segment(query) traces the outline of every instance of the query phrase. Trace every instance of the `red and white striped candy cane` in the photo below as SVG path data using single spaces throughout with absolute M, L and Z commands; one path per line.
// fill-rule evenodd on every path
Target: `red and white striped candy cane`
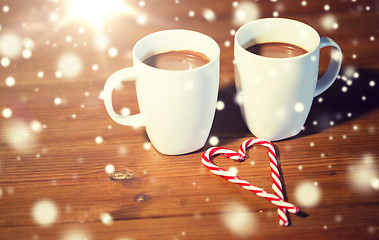
M 280 174 L 278 170 L 275 150 L 272 143 L 265 139 L 253 138 L 254 139 L 249 139 L 243 142 L 240 147 L 238 153 L 223 147 L 213 147 L 204 152 L 202 156 L 202 164 L 206 167 L 213 173 L 220 176 L 229 181 L 237 184 L 261 197 L 265 198 L 279 207 L 277 211 L 279 218 L 279 224 L 282 226 L 289 226 L 289 221 L 286 212 L 297 213 L 300 209 L 292 204 L 285 201 L 282 191 L 282 185 L 280 179 Z M 212 163 L 210 159 L 214 156 L 220 154 L 237 161 L 241 161 L 245 160 L 247 147 L 248 148 L 254 145 L 254 144 L 264 146 L 268 148 L 268 152 L 273 181 L 272 187 L 275 193 L 275 195 L 268 192 L 252 184 L 221 168 Z

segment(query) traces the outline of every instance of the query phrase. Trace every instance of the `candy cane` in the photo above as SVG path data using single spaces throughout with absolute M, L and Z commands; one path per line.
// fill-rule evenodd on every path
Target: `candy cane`
M 292 204 L 285 201 L 282 191 L 282 185 L 280 179 L 280 174 L 278 169 L 275 150 L 273 144 L 267 140 L 263 139 L 256 139 L 249 139 L 243 142 L 240 147 L 238 153 L 223 147 L 213 147 L 204 152 L 202 156 L 202 164 L 206 167 L 213 173 L 220 176 L 229 181 L 237 184 L 261 197 L 265 198 L 272 203 L 278 206 L 277 212 L 279 217 L 279 224 L 282 226 L 289 226 L 289 221 L 286 212 L 297 213 L 300 209 Z M 221 168 L 212 163 L 210 159 L 214 156 L 221 154 L 231 159 L 238 161 L 244 161 L 246 156 L 246 150 L 255 144 L 264 146 L 268 148 L 268 152 L 273 181 L 272 187 L 275 193 L 275 195 L 268 192 L 263 189 L 256 186 Z
M 268 148 L 268 153 L 270 160 L 270 165 L 272 174 L 271 174 L 273 181 L 272 188 L 277 196 L 282 199 L 284 199 L 284 197 L 282 191 L 282 185 L 280 179 L 280 175 L 279 171 L 277 167 L 277 163 L 275 149 L 272 143 L 266 140 L 256 139 L 249 139 L 245 141 L 244 141 L 240 148 L 239 153 L 240 151 L 241 157 L 242 155 L 244 160 L 245 159 L 246 153 L 247 148 L 251 147 L 252 145 L 256 144 L 264 146 Z M 283 226 L 288 226 L 289 222 L 288 218 L 286 214 L 286 208 L 278 207 L 277 211 L 279 218 L 279 224 Z

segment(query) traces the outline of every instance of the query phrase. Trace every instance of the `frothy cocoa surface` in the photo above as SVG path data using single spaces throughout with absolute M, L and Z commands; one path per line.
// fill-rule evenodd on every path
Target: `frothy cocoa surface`
M 251 46 L 246 48 L 246 50 L 250 52 L 261 56 L 275 58 L 287 58 L 299 56 L 308 52 L 304 49 L 298 46 L 292 44 L 280 42 L 266 42 L 268 43 L 255 44 Z
M 179 50 L 177 51 L 170 51 L 153 55 L 146 59 L 144 62 L 146 64 L 153 67 L 166 70 L 187 70 L 196 68 L 206 64 L 211 61 L 207 56 L 202 53 L 196 51 L 190 50 Z

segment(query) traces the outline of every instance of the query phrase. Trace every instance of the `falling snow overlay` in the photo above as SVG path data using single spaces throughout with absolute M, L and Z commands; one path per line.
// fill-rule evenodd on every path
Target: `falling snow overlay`
M 227 0 L 223 1 L 191 0 L 0 0 L 0 239 L 64 240 L 211 239 L 278 239 L 379 239 L 378 201 L 379 197 L 379 98 L 379 27 L 379 3 L 375 1 L 353 0 Z M 234 36 L 242 24 L 261 18 L 289 18 L 303 22 L 313 27 L 320 35 L 332 38 L 341 46 L 343 54 L 330 56 L 328 49 L 321 50 L 320 75 L 327 69 L 329 57 L 342 59 L 342 67 L 335 82 L 327 91 L 314 98 L 310 112 L 300 133 L 295 137 L 273 143 L 278 153 L 278 162 L 285 200 L 298 206 L 302 212 L 288 215 L 290 226 L 286 230 L 278 226 L 277 207 L 268 202 L 209 173 L 200 162 L 202 153 L 210 147 L 225 147 L 237 150 L 242 139 L 254 137 L 249 131 L 241 114 L 241 107 L 249 98 L 245 93 L 236 91 L 234 69 Z M 133 47 L 138 40 L 151 33 L 168 29 L 189 29 L 211 36 L 220 46 L 220 81 L 214 121 L 204 147 L 195 152 L 178 156 L 167 156 L 159 153 L 146 134 L 146 127 L 128 127 L 115 124 L 107 115 L 104 105 L 104 83 L 111 73 L 133 65 Z M 231 173 L 270 191 L 273 182 L 266 149 L 252 147 L 247 154 L 245 163 L 230 161 L 221 156 L 214 163 Z M 138 87 L 136 81 L 124 81 L 113 93 L 114 111 L 125 117 L 140 113 L 143 107 L 137 103 Z M 280 117 L 290 114 L 303 114 L 307 108 L 305 103 L 294 99 L 290 112 L 278 110 L 275 114 Z M 184 88 L 190 92 L 198 86 L 189 78 L 184 83 Z M 272 68 L 266 74 L 272 79 L 281 79 L 279 72 Z M 257 84 L 262 80 L 252 76 L 252 83 Z M 165 111 L 165 106 L 157 106 L 157 111 Z M 316 61 L 317 57 L 313 55 L 310 61 Z M 258 117 L 253 111 L 250 116 Z

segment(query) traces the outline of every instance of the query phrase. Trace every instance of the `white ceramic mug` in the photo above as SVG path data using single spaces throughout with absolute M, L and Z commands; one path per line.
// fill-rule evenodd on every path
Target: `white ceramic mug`
M 279 140 L 294 136 L 300 132 L 305 122 L 310 110 L 313 98 L 323 92 L 332 85 L 338 75 L 342 60 L 342 53 L 338 44 L 328 37 L 322 37 L 311 27 L 301 22 L 293 20 L 280 18 L 267 18 L 253 21 L 241 26 L 235 34 L 234 52 L 235 62 L 235 82 L 237 90 L 237 99 L 245 122 L 249 129 L 255 136 L 265 138 L 272 141 Z M 299 56 L 287 58 L 278 58 L 264 57 L 250 52 L 245 49 L 253 42 L 256 44 L 270 42 L 281 42 L 288 43 L 304 48 L 308 52 Z M 328 46 L 332 47 L 331 59 L 327 71 L 318 79 L 320 49 Z
M 218 94 L 220 55 L 220 49 L 217 43 L 211 38 L 201 33 L 187 30 L 165 30 L 148 35 L 138 41 L 133 48 L 133 66 L 119 70 L 111 75 L 107 80 L 104 87 L 104 101 L 107 112 L 114 121 L 120 124 L 130 126 L 145 126 L 148 137 L 155 148 L 162 153 L 169 155 L 183 154 L 195 151 L 203 147 L 207 139 L 213 122 Z M 200 67 L 188 70 L 164 70 L 149 66 L 142 61 L 155 54 L 171 51 L 172 50 L 192 50 L 205 54 L 211 61 Z M 114 111 L 112 103 L 112 91 L 123 81 L 136 80 L 136 87 L 137 97 L 140 113 L 135 115 L 123 116 Z

